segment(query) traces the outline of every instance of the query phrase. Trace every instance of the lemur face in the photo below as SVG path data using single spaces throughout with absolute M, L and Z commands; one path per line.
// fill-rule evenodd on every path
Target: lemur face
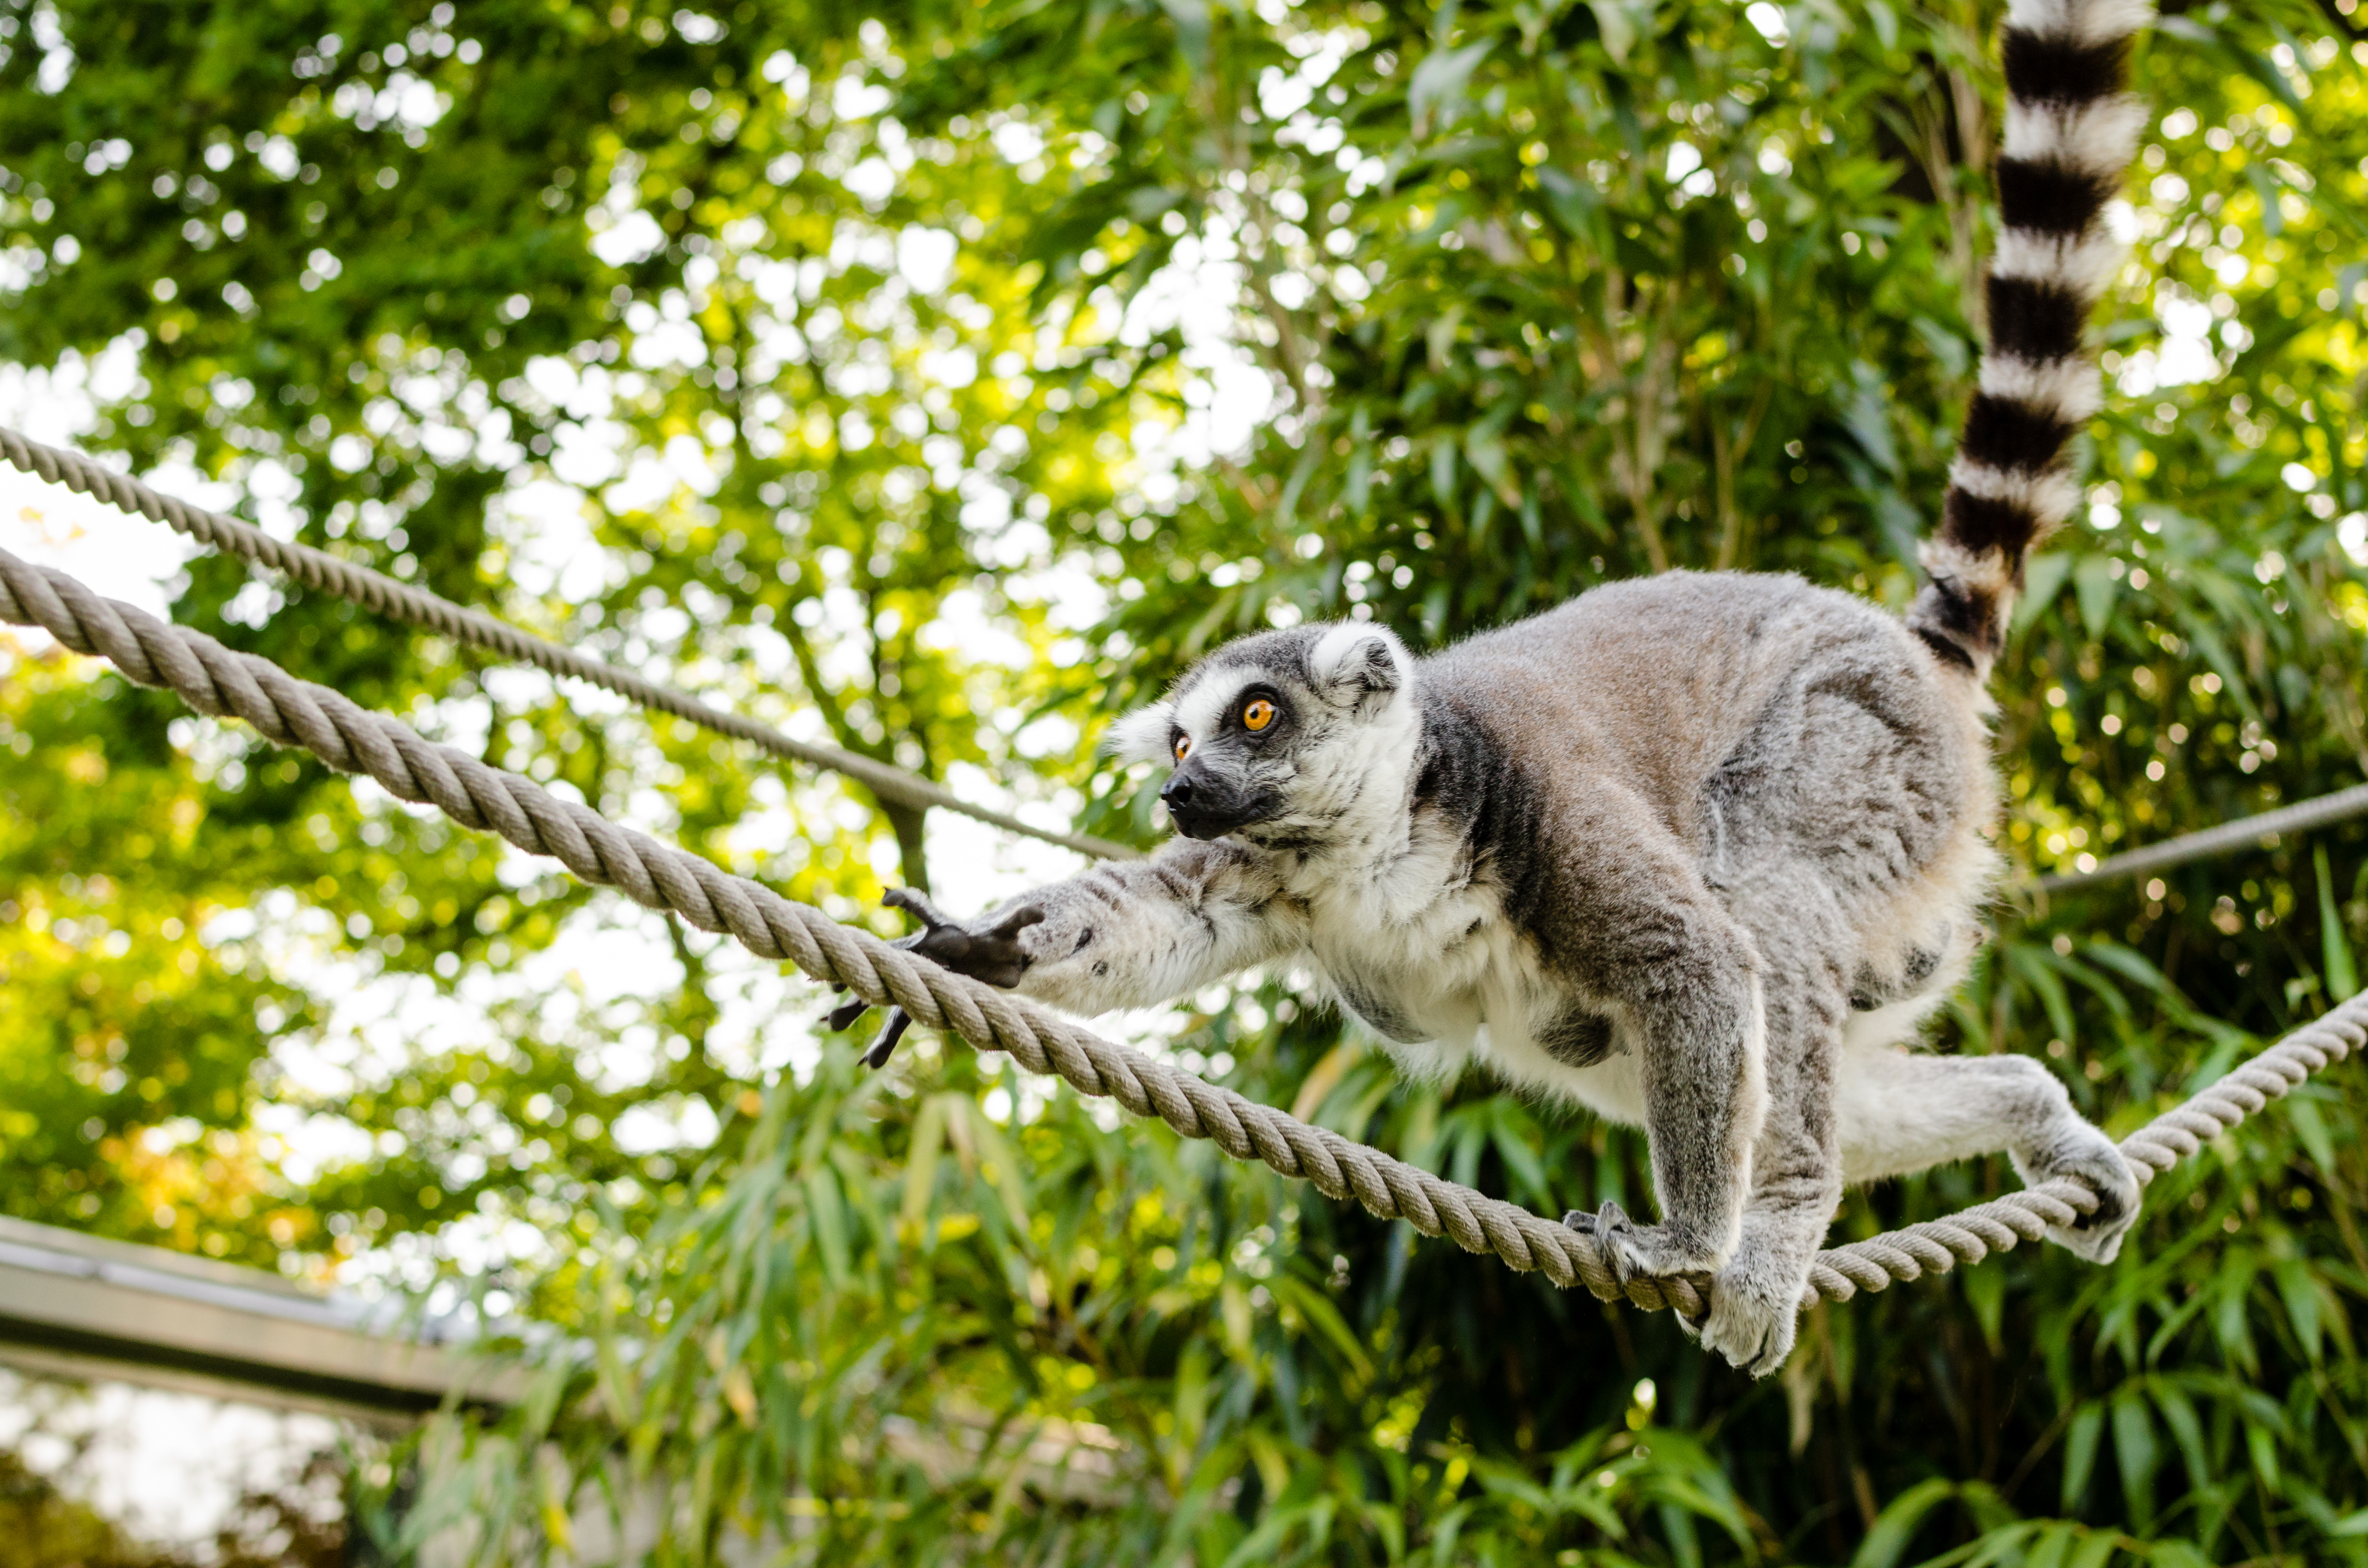
M 1165 699 L 1121 719 L 1111 732 L 1110 748 L 1126 758 L 1164 761 L 1173 769 L 1159 795 L 1178 830 L 1189 838 L 1212 839 L 1232 834 L 1271 846 L 1312 847 L 1339 821 L 1372 771 L 1374 746 L 1394 716 L 1401 719 L 1411 661 L 1398 641 L 1383 629 L 1349 622 L 1261 633 L 1226 644 L 1190 669 Z

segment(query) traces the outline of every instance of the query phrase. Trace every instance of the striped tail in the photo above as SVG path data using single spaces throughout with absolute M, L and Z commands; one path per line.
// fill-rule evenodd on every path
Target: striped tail
M 1996 169 L 2002 230 L 1987 283 L 1990 340 L 1952 470 L 1941 528 L 1920 551 L 1930 579 L 1908 613 L 1907 625 L 1946 660 L 1984 678 L 2004 642 L 2026 554 L 2067 519 L 2078 496 L 2064 452 L 2067 439 L 2100 406 L 2099 376 L 2083 343 L 2087 319 L 2123 256 L 2102 220 L 2146 122 L 2146 106 L 2123 91 L 2133 36 L 2151 17 L 2148 0 L 2011 0 L 2002 45 L 2008 94 L 2003 152 Z

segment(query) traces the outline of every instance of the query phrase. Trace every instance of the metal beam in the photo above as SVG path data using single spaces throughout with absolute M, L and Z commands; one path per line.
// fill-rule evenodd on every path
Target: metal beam
M 256 1387 L 309 1399 L 387 1411 L 425 1411 L 449 1400 L 502 1403 L 520 1396 L 525 1374 L 404 1330 L 401 1313 L 340 1294 L 316 1292 L 268 1273 L 0 1217 L 0 1345 L 32 1353 Z

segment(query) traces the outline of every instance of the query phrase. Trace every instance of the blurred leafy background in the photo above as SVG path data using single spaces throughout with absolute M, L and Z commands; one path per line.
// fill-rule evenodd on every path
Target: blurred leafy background
M 302 538 L 769 718 L 1096 832 L 1154 840 L 1143 780 L 1094 760 L 1098 726 L 1218 639 L 1305 616 L 1375 616 L 1428 647 L 1612 579 L 1672 567 L 1785 570 L 1904 606 L 1972 374 L 1999 105 L 1995 4 L 1023 0 L 711 6 L 519 0 L 0 0 L 0 351 L 22 396 L 86 399 L 79 439 Z M 0 664 L 0 1202 L 9 1213 L 326 1278 L 440 1292 L 547 1346 L 524 1408 L 431 1424 L 372 1551 L 401 1559 L 439 1531 L 491 1562 L 762 1553 L 791 1562 L 2203 1563 L 2368 1562 L 2366 1096 L 2339 1072 L 2159 1183 L 2121 1261 L 2100 1272 L 2044 1249 L 1814 1314 L 1784 1374 L 1759 1385 L 1696 1354 L 1668 1319 L 1610 1312 L 928 1039 L 866 1076 L 808 986 L 73 661 L 17 642 Z M 2130 186 L 2135 251 L 2100 319 L 2109 406 L 2081 447 L 2087 512 L 2041 559 L 1997 693 L 2012 885 L 1981 972 L 1936 1032 L 1943 1049 L 2035 1052 L 2117 1130 L 2357 987 L 2368 900 L 2362 824 L 2048 902 L 2029 876 L 2359 780 L 2368 563 L 2368 15 L 2350 0 L 2173 5 L 2135 63 L 2156 117 Z M 1047 862 L 201 556 L 168 583 L 175 616 L 852 919 L 901 879 L 962 896 Z M 1638 1139 L 1490 1093 L 1401 1088 L 1304 982 L 1282 973 L 1140 1024 L 1161 1047 L 1240 1089 L 1540 1210 L 1646 1196 Z M 1838 1236 L 1944 1212 L 2013 1184 L 1997 1161 L 1850 1195 Z

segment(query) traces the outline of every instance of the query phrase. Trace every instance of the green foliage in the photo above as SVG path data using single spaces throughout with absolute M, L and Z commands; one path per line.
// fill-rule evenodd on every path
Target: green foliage
M 196 469 L 307 540 L 871 755 L 1146 839 L 1150 801 L 1087 744 L 1100 719 L 1233 631 L 1311 615 L 1375 615 L 1427 644 L 1665 565 L 1789 570 L 1902 605 L 1970 382 L 1998 99 L 1993 5 L 1656 3 L 1235 6 L 1112 1 L 768 6 L 0 4 L 0 226 L 12 265 L 0 352 L 37 366 L 115 355 L 92 444 Z M 2340 1073 L 2158 1182 L 2122 1261 L 2102 1272 L 2044 1250 L 1811 1313 L 1793 1363 L 1765 1386 L 1702 1360 L 1668 1320 L 1609 1312 L 928 1040 L 863 1079 L 803 988 L 299 763 L 83 668 L 13 660 L 2 686 L 0 1155 L 11 1210 L 307 1268 L 341 1255 L 437 1268 L 564 1332 L 526 1407 L 425 1437 L 413 1539 L 459 1528 L 491 1560 L 532 1560 L 610 1505 L 684 1562 L 752 1532 L 801 1561 L 2217 1562 L 2368 1557 L 2360 1087 Z M 2007 846 L 2040 871 L 2353 782 L 2368 761 L 2362 319 L 2368 93 L 2345 9 L 2176 6 L 2136 61 L 2160 117 L 2134 182 L 2137 253 L 2100 324 L 2112 395 L 2082 453 L 2089 512 L 2040 559 L 1998 691 Z M 2368 874 L 2359 826 L 2044 902 L 2018 881 L 1945 1044 L 2038 1053 L 2121 1130 L 2359 984 Z M 193 562 L 176 614 L 852 918 L 892 876 L 924 878 L 922 826 L 831 780 L 791 778 L 673 722 L 618 714 L 210 558 Z M 1638 1140 L 1464 1085 L 1443 1095 L 1397 1085 L 1289 975 L 1193 1002 L 1175 1049 L 1235 1088 L 1541 1210 L 1647 1194 Z M 366 1050 L 335 1019 L 341 986 L 388 979 L 475 1022 Z M 2013 1182 L 1991 1164 L 1850 1196 L 1840 1237 L 1958 1209 Z M 304 1170 L 274 1140 L 293 1113 L 369 1137 L 369 1153 Z M 538 962 L 591 942 L 663 951 L 646 987 Z M 1278 392 L 1238 449 L 1205 453 L 1200 430 L 1239 413 L 1241 358 Z M 652 1105 L 716 1130 L 655 1151 L 616 1124 Z

